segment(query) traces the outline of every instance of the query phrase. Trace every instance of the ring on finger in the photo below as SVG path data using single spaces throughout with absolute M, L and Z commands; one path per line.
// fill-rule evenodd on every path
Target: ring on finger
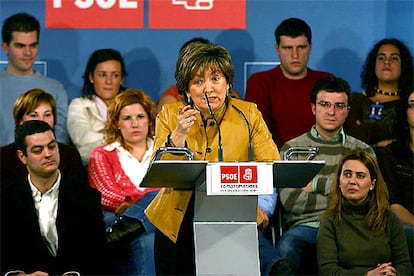
M 190 118 L 192 117 L 188 118 L 188 123 L 191 123 L 192 122 L 192 118 Z

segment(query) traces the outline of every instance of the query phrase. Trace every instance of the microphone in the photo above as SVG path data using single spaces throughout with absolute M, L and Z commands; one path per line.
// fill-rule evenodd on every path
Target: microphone
M 217 127 L 218 133 L 218 160 L 219 162 L 223 162 L 223 154 L 222 141 L 221 130 L 217 120 L 212 110 L 208 97 L 207 93 L 204 94 L 208 108 L 210 115 L 211 115 L 214 122 Z
M 252 136 L 250 124 L 245 115 L 241 110 L 234 105 L 231 106 L 242 116 L 242 117 L 247 126 L 248 130 L 249 143 L 248 146 L 248 160 L 249 162 L 254 161 L 253 154 Z

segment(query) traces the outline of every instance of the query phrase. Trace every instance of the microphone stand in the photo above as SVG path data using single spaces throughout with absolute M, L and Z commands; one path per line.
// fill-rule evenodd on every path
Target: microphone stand
M 231 106 L 242 116 L 242 117 L 246 125 L 247 125 L 249 138 L 248 151 L 248 161 L 250 162 L 254 161 L 253 150 L 252 138 L 252 134 L 250 124 L 245 115 L 239 108 L 234 105 Z
M 209 112 L 212 117 L 213 120 L 216 125 L 218 132 L 218 160 L 219 162 L 223 162 L 223 156 L 222 139 L 220 127 L 216 118 L 212 110 L 208 97 L 207 93 L 204 94 L 208 108 Z

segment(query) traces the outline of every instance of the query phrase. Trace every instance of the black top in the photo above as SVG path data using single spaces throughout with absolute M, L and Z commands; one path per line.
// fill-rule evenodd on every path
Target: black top
M 396 108 L 399 102 L 398 100 L 380 104 L 377 104 L 368 97 L 361 93 L 352 93 L 352 100 L 350 112 L 344 125 L 344 129 L 346 133 L 356 138 L 361 140 L 370 145 L 374 145 L 380 141 L 395 138 L 395 134 L 393 130 L 393 126 L 396 119 Z M 358 120 L 360 124 L 355 123 Z
M 401 143 L 397 141 L 384 148 L 375 148 L 376 153 L 379 166 L 389 189 L 390 195 L 390 204 L 398 203 L 405 207 L 409 211 L 414 215 L 414 154 L 407 143 Z
M 1 275 L 12 270 L 21 270 L 28 274 L 38 270 L 47 272 L 51 275 L 61 275 L 65 272 L 72 271 L 77 271 L 84 275 L 106 275 L 105 267 L 107 255 L 106 250 L 105 229 L 102 210 L 100 193 L 92 188 L 87 186 L 73 185 L 74 179 L 62 175 L 59 190 L 56 224 L 58 236 L 58 250 L 56 256 L 51 255 L 41 236 L 36 209 L 27 177 L 20 177 L 11 183 L 2 183 L 1 190 Z
M 82 162 L 80 155 L 75 147 L 60 143 L 58 143 L 59 152 L 60 156 L 60 163 L 59 167 L 61 174 L 65 176 L 67 175 L 74 179 L 74 184 L 79 184 L 84 186 L 88 185 L 88 177 L 85 169 Z M 6 183 L 10 183 L 13 181 L 7 181 L 16 179 L 21 176 L 27 175 L 27 170 L 25 165 L 21 162 L 17 156 L 17 149 L 15 143 L 10 144 L 0 148 L 0 162 L 1 184 Z

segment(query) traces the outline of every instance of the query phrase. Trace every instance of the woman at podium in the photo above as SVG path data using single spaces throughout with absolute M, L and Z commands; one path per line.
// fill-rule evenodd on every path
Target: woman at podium
M 280 159 L 279 152 L 263 119 L 255 104 L 230 97 L 234 75 L 234 70 L 229 52 L 221 46 L 209 43 L 191 43 L 181 51 L 178 57 L 175 71 L 176 85 L 182 97 L 181 101 L 165 105 L 156 118 L 155 150 L 161 147 L 185 147 L 192 151 L 196 160 L 240 162 L 251 161 L 271 161 Z M 193 231 L 194 201 L 194 191 L 170 188 L 162 188 L 159 193 L 145 211 L 147 216 L 156 228 L 155 241 L 155 258 L 157 274 L 169 274 L 182 275 L 195 274 Z M 258 224 L 264 220 L 263 212 L 258 212 Z M 168 159 L 179 159 L 184 157 L 168 155 Z

